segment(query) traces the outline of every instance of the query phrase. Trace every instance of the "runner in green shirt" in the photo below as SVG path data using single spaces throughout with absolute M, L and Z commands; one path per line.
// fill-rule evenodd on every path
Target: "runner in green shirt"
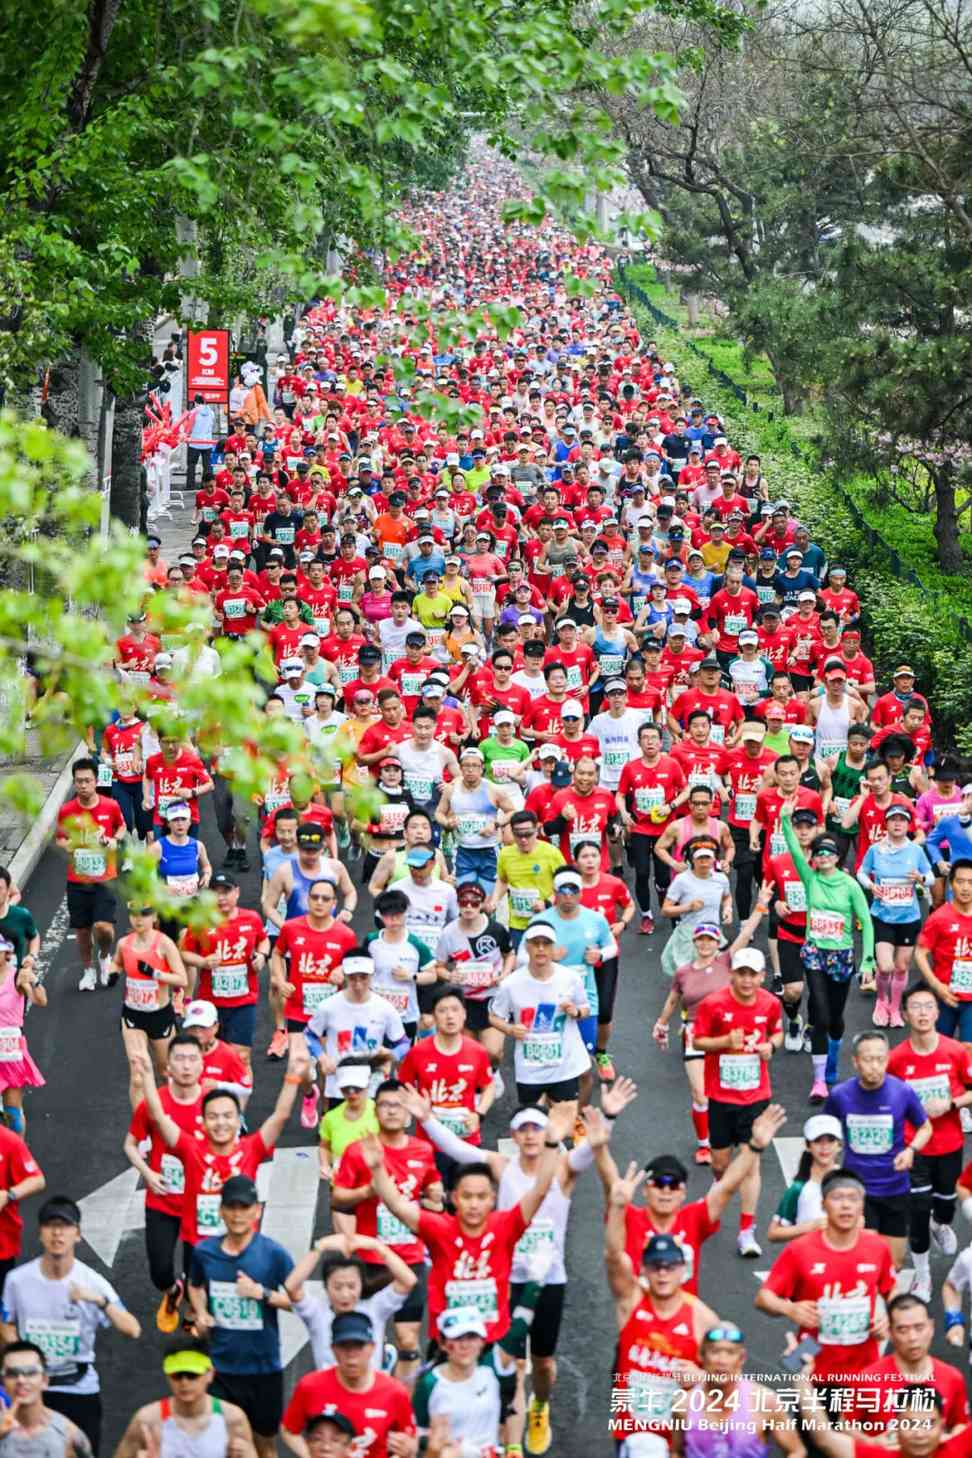
M 373 1101 L 367 1094 L 371 1073 L 369 1065 L 348 1060 L 338 1065 L 336 1076 L 342 1101 L 322 1117 L 319 1124 L 320 1145 L 319 1150 L 321 1179 L 328 1181 L 348 1146 L 369 1134 L 378 1132 L 378 1124 Z
M 540 839 L 537 816 L 530 811 L 523 810 L 515 813 L 509 821 L 514 844 L 500 849 L 497 864 L 497 881 L 493 892 L 482 909 L 488 914 L 492 914 L 508 894 L 510 899 L 508 923 L 514 948 L 518 946 L 524 930 L 533 918 L 552 897 L 554 873 L 566 863 L 560 849 L 549 842 Z
M 795 868 L 805 889 L 807 904 L 807 935 L 800 955 L 807 973 L 813 1078 L 809 1103 L 824 1103 L 830 1087 L 837 1082 L 840 1045 L 844 1029 L 843 1015 L 854 969 L 854 941 L 855 921 L 860 924 L 863 944 L 862 975 L 870 975 L 874 969 L 874 937 L 868 902 L 857 880 L 839 869 L 840 848 L 833 837 L 825 833 L 811 842 L 811 865 L 806 859 L 791 824 L 789 808 L 783 806 L 780 825 Z

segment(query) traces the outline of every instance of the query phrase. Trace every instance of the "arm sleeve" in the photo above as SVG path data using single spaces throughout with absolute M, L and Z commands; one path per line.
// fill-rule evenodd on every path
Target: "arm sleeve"
M 802 882 L 809 893 L 814 877 L 793 830 L 790 816 L 780 816 L 780 822 L 785 840 L 796 870 Z M 868 926 L 870 926 L 870 915 L 865 903 L 865 916 Z M 871 930 L 872 950 L 868 955 L 873 955 L 873 930 Z M 863 894 L 858 886 L 859 892 L 863 899 Z
M 580 1145 L 576 1145 L 568 1152 L 568 1166 L 572 1173 L 577 1174 L 582 1172 L 593 1165 L 595 1156 L 594 1152 L 591 1148 L 588 1141 L 584 1140 Z
M 482 1149 L 469 1144 L 454 1134 L 437 1119 L 433 1117 L 423 1122 L 422 1128 L 437 1149 L 460 1164 L 478 1163 L 483 1157 Z

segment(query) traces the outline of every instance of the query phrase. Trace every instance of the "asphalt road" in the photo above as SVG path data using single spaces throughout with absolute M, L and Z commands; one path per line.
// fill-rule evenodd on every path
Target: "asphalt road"
M 120 989 L 79 993 L 77 953 L 65 921 L 63 857 L 49 849 L 29 885 L 26 898 L 46 939 L 48 1008 L 31 1011 L 27 1027 L 31 1050 L 48 1083 L 28 1098 L 28 1140 L 47 1177 L 48 1190 L 85 1198 L 128 1168 L 121 1148 L 129 1117 L 126 1065 L 119 1028 Z M 614 1316 L 602 1268 L 602 1197 L 593 1171 L 581 1179 L 574 1202 L 568 1246 L 570 1283 L 560 1355 L 560 1380 L 554 1404 L 555 1454 L 610 1454 L 614 1449 L 606 1430 L 615 1333 Z M 623 941 L 621 986 L 612 1049 L 618 1070 L 638 1080 L 640 1096 L 618 1123 L 614 1141 L 618 1164 L 672 1150 L 689 1163 L 694 1147 L 685 1080 L 677 1053 L 662 1054 L 651 1041 L 650 1028 L 667 990 L 659 963 L 663 932 L 646 939 L 629 932 Z M 106 1267 L 83 1243 L 80 1257 L 104 1272 L 144 1326 L 138 1349 L 111 1332 L 100 1337 L 99 1365 L 105 1401 L 105 1452 L 111 1452 L 134 1407 L 164 1393 L 158 1358 L 161 1342 L 153 1321 L 157 1297 L 148 1280 L 141 1233 L 130 1232 L 122 1237 L 112 1268 Z M 701 1296 L 721 1314 L 747 1332 L 751 1370 L 776 1371 L 785 1327 L 752 1310 L 760 1271 L 771 1265 L 773 1250 L 764 1239 L 764 1259 L 745 1262 L 735 1254 L 736 1206 L 702 1256 Z M 809 1058 L 779 1053 L 773 1071 L 774 1095 L 789 1111 L 783 1136 L 797 1137 L 808 1114 Z M 271 1024 L 265 1004 L 258 1019 L 251 1129 L 271 1109 L 283 1067 L 264 1059 Z M 780 1158 L 773 1151 L 764 1156 L 764 1187 L 758 1218 L 761 1236 L 785 1185 Z M 509 1094 L 485 1122 L 485 1141 L 492 1145 L 505 1134 L 511 1103 Z M 852 1032 L 870 1022 L 870 1005 L 852 993 L 849 1027 Z M 26 1206 L 25 1258 L 37 1253 L 33 1217 L 37 1201 Z M 221 864 L 222 844 L 214 836 L 207 806 L 203 833 L 215 864 Z M 286 1146 L 308 1146 L 311 1137 L 294 1119 L 282 1142 Z M 243 904 L 257 905 L 259 878 L 256 869 L 243 878 Z M 708 1171 L 692 1167 L 689 1198 L 701 1196 L 709 1183 Z M 326 1189 L 318 1199 L 315 1234 L 329 1230 Z M 307 1348 L 290 1366 L 293 1379 L 307 1369 Z M 357 924 L 363 931 L 371 922 L 368 896 Z M 932 1257 L 937 1287 L 948 1262 Z M 956 1355 L 938 1342 L 938 1355 Z

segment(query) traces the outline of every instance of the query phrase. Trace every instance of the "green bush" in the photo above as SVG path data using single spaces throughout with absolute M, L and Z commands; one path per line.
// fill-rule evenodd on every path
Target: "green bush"
M 895 507 L 882 512 L 879 521 L 869 507 L 863 525 L 854 517 L 855 494 L 841 488 L 814 466 L 808 456 L 795 454 L 796 434 L 789 420 L 741 401 L 733 389 L 709 374 L 706 365 L 677 329 L 662 327 L 637 299 L 630 300 L 634 313 L 642 319 L 643 333 L 657 340 L 662 353 L 677 363 L 681 381 L 727 421 L 739 451 L 759 453 L 772 498 L 790 500 L 829 560 L 846 566 L 852 583 L 862 599 L 867 650 L 874 661 L 879 686 L 889 684 L 893 668 L 906 661 L 916 670 L 919 686 L 931 705 L 938 743 L 956 746 L 963 753 L 972 754 L 972 650 L 955 610 L 972 612 L 972 584 L 941 573 L 929 558 L 925 537 L 931 537 L 931 524 Z M 709 340 L 703 350 L 717 368 L 734 379 L 731 344 L 714 354 Z M 679 304 L 651 279 L 650 300 L 659 309 L 675 317 Z M 925 590 L 909 580 L 909 572 L 918 568 Z M 887 542 L 886 548 L 877 540 L 878 532 Z M 896 563 L 887 546 L 901 558 Z

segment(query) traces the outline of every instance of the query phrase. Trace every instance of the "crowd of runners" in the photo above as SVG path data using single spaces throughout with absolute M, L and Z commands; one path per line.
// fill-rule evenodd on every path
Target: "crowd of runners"
M 145 607 L 116 644 L 123 709 L 94 733 L 58 822 L 83 994 L 118 983 L 132 1114 L 124 1152 L 145 1183 L 145 1269 L 168 1340 L 157 1400 L 131 1415 L 120 1458 L 268 1458 L 282 1444 L 300 1458 L 486 1458 L 573 1451 L 570 1411 L 556 1412 L 557 1350 L 570 1274 L 566 1240 L 577 1181 L 601 1182 L 604 1220 L 584 1232 L 585 1272 L 602 1269 L 617 1311 L 617 1348 L 593 1354 L 612 1381 L 604 1444 L 630 1458 L 754 1458 L 773 1449 L 870 1458 L 888 1442 L 910 1458 L 972 1454 L 965 1372 L 972 1170 L 962 1167 L 972 1094 L 972 788 L 935 731 L 910 665 L 879 682 L 862 646 L 862 605 L 844 568 L 827 560 L 753 455 L 742 458 L 717 411 L 687 388 L 615 291 L 609 255 L 549 228 L 503 227 L 499 208 L 516 181 L 496 162 L 474 184 L 411 211 L 421 247 L 387 271 L 388 289 L 432 311 L 517 302 L 522 320 L 506 338 L 482 325 L 451 346 L 415 317 L 317 303 L 229 431 L 189 455 L 196 539 L 177 561 L 148 540 Z M 2 1320 L 0 1458 L 99 1453 L 98 1342 L 141 1337 L 125 1296 L 77 1256 L 82 1216 L 73 1194 L 50 1191 L 28 1148 L 23 1092 L 44 1082 L 26 1046 L 25 1010 L 75 992 L 40 984 L 31 896 L 0 870 L 0 1161 Z M 254 806 L 238 795 L 220 757 L 153 719 L 187 676 L 217 675 L 228 641 L 263 632 L 280 675 L 262 710 L 301 725 L 307 739 Z M 317 1140 L 327 1231 L 299 1261 L 261 1231 L 257 1170 L 295 1122 Z M 795 1376 L 776 1387 L 747 1378 L 745 1332 L 719 1314 L 721 1284 L 704 1251 L 723 1218 L 738 1221 L 737 1256 L 768 1262 L 752 1323 L 783 1318 Z M 180 901 L 213 891 L 221 925 L 194 931 L 125 896 L 125 848 L 150 844 L 162 883 Z M 615 1068 L 610 1040 L 622 962 L 657 991 L 637 1067 Z M 652 1145 L 653 1042 L 682 1048 L 685 1128 L 675 1150 Z M 760 1160 L 788 1118 L 806 1141 L 797 1177 L 777 1210 L 760 1201 Z M 169 592 L 212 604 L 212 630 L 163 652 L 151 600 Z M 291 1309 L 307 1327 L 314 1368 L 286 1391 L 278 1316 Z M 806 1068 L 804 1104 L 784 1110 L 773 1099 L 773 1065 L 786 1057 Z M 620 1168 L 611 1153 L 612 1129 L 641 1115 L 643 1162 Z M 279 1096 L 263 1123 L 245 1121 L 254 1082 L 279 1079 Z M 873 1029 L 844 1039 L 847 998 L 865 1003 Z M 691 1163 L 712 1167 L 705 1198 L 685 1199 Z M 38 1221 L 42 1255 L 21 1261 L 23 1218 Z M 955 1350 L 955 1366 L 929 1354 L 936 1321 Z M 274 1033 L 255 1048 L 257 1008 L 268 999 Z M 931 1244 L 955 1261 L 933 1290 Z M 262 895 L 243 897 L 240 879 L 262 869 Z

